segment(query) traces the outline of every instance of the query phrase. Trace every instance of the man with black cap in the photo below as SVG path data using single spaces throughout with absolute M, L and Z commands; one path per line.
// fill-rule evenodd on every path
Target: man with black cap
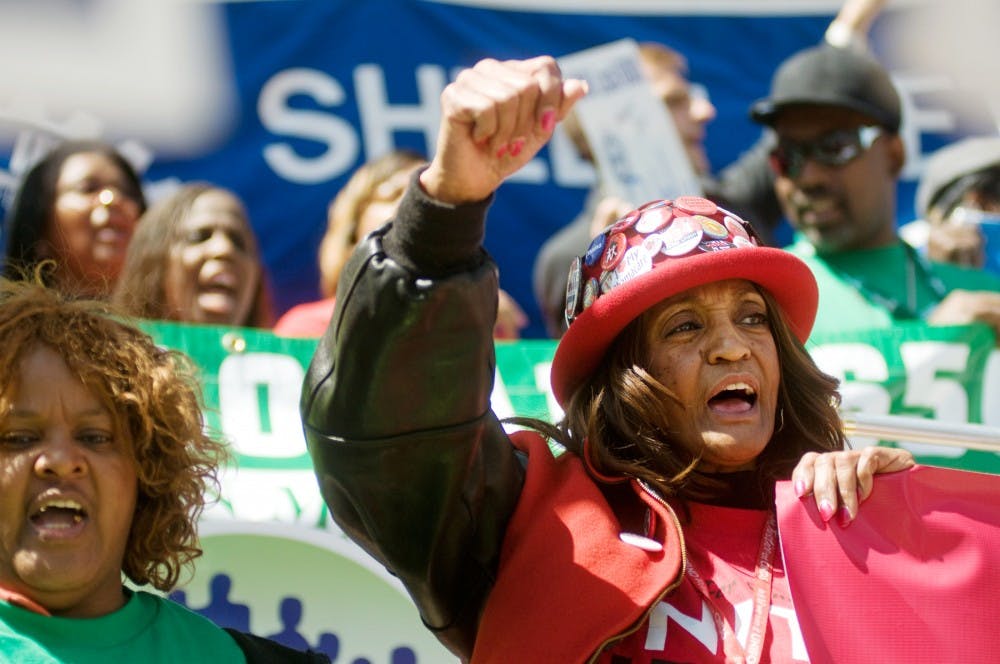
M 899 133 L 902 103 L 887 72 L 871 55 L 853 50 L 821 46 L 798 52 L 780 66 L 772 81 L 771 95 L 751 106 L 751 118 L 774 129 L 778 140 L 771 154 L 771 165 L 776 175 L 775 190 L 785 215 L 796 230 L 796 241 L 789 249 L 807 261 L 819 282 L 821 303 L 814 331 L 826 332 L 889 327 L 902 320 L 925 320 L 934 324 L 961 324 L 984 321 L 1000 332 L 1000 280 L 981 272 L 927 261 L 898 237 L 896 215 L 897 181 L 905 160 L 905 148 Z

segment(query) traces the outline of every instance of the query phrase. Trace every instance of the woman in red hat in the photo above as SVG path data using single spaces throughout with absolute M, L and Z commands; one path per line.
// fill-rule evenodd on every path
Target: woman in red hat
M 341 527 L 403 581 L 430 629 L 460 658 L 477 662 L 807 661 L 778 547 L 773 505 L 776 480 L 791 480 L 799 497 L 812 495 L 823 519 L 848 524 L 872 489 L 872 475 L 912 466 L 909 453 L 885 448 L 845 451 L 834 379 L 819 371 L 803 348 L 815 315 L 818 291 L 808 268 L 789 253 L 759 246 L 748 223 L 699 196 L 652 202 L 625 216 L 598 237 L 571 269 L 566 310 L 571 323 L 555 354 L 550 383 L 566 417 L 558 426 L 520 420 L 531 427 L 509 435 L 489 407 L 495 364 L 491 333 L 497 297 L 497 269 L 482 248 L 485 213 L 500 182 L 531 160 L 587 86 L 581 80 L 563 80 L 553 59 L 544 57 L 512 62 L 486 60 L 465 71 L 442 94 L 443 119 L 435 159 L 412 179 L 393 224 L 368 238 L 355 252 L 341 281 L 334 322 L 321 342 L 304 386 L 302 405 L 305 430 L 324 497 Z

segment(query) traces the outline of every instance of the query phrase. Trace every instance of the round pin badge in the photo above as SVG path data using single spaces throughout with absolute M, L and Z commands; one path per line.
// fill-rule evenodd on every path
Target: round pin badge
M 634 246 L 627 250 L 622 260 L 615 270 L 617 284 L 621 284 L 636 278 L 652 270 L 652 256 L 645 249 L 640 246 Z
M 663 246 L 663 239 L 661 235 L 655 233 L 646 236 L 643 241 L 641 246 L 651 257 L 660 252 Z
M 749 241 L 749 235 L 744 226 L 739 219 L 727 214 L 724 218 L 724 223 L 727 229 L 732 233 L 734 237 L 739 237 Z
M 726 240 L 712 239 L 705 239 L 699 243 L 698 247 L 701 251 L 710 252 L 735 248 L 735 245 Z
M 696 196 L 681 196 L 674 200 L 674 207 L 679 209 L 692 215 L 698 215 L 713 216 L 718 210 L 717 204 L 705 198 Z
M 720 240 L 725 239 L 729 237 L 729 230 L 721 223 L 713 219 L 703 215 L 696 215 L 691 218 L 701 224 L 704 234 L 711 239 Z
M 582 306 L 583 310 L 588 309 L 596 300 L 600 294 L 600 284 L 597 278 L 589 278 L 583 288 L 582 301 Z
M 582 258 L 576 256 L 571 263 L 567 281 L 565 308 L 565 316 L 567 324 L 571 323 L 578 313 L 578 305 L 580 297 L 581 283 L 583 272 Z
M 593 239 L 585 255 L 584 260 L 586 266 L 591 267 L 599 261 L 603 253 L 606 244 L 607 236 L 602 233 Z
M 642 213 L 638 210 L 632 210 L 623 217 L 614 223 L 609 230 L 610 234 L 620 233 L 632 227 L 640 217 Z
M 617 272 L 613 270 L 602 273 L 599 279 L 600 293 L 605 294 L 614 289 L 618 285 L 617 276 Z
M 602 270 L 613 270 L 621 261 L 627 247 L 627 238 L 623 233 L 617 232 L 609 236 L 600 262 Z
M 665 255 L 675 257 L 687 254 L 697 247 L 703 236 L 703 231 L 700 224 L 688 217 L 678 217 L 672 223 L 661 235 L 663 239 L 663 246 L 661 250 Z
M 740 248 L 753 247 L 755 246 L 751 240 L 747 238 L 740 236 L 734 236 L 733 243 L 736 248 Z
M 655 232 L 663 228 L 669 224 L 673 217 L 673 213 L 672 208 L 665 206 L 650 208 L 642 212 L 641 216 L 635 224 L 635 230 L 640 233 L 647 234 Z
M 673 205 L 671 199 L 655 199 L 645 203 L 637 208 L 641 213 L 647 210 Z

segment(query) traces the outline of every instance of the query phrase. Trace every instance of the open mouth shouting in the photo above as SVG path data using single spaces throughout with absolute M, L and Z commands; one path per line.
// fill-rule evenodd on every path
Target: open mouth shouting
M 89 520 L 87 511 L 82 503 L 72 498 L 61 496 L 48 496 L 37 501 L 29 514 L 29 519 L 35 531 L 41 540 L 46 541 L 64 540 L 78 536 L 85 528 Z
M 726 384 L 709 398 L 708 405 L 712 412 L 725 415 L 736 414 L 744 414 L 753 410 L 758 400 L 756 388 L 746 382 L 735 381 Z

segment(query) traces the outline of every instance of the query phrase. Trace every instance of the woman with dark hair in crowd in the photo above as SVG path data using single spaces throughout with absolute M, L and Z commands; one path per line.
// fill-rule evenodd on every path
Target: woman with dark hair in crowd
M 53 269 L 45 274 L 48 283 L 66 293 L 78 296 L 102 298 L 108 296 L 116 281 L 124 261 L 125 253 L 139 218 L 147 207 L 139 176 L 127 159 L 112 146 L 101 141 L 67 141 L 58 145 L 28 171 L 23 178 L 6 219 L 6 256 L 3 275 L 11 279 L 33 274 L 33 268 L 43 260 L 53 260 Z
M 113 296 L 114 301 L 137 317 L 192 323 L 267 328 L 273 323 L 269 285 L 255 235 L 242 202 L 233 192 L 205 183 L 190 183 L 150 208 L 144 216 L 129 248 L 123 270 Z
M 206 491 L 217 490 L 218 463 L 226 457 L 225 447 L 206 433 L 195 369 L 183 354 L 158 347 L 148 335 L 122 321 L 121 314 L 103 302 L 69 298 L 34 282 L 0 280 L 0 567 L 0 660 L 22 662 L 90 664 L 113 662 L 326 662 L 325 656 L 298 652 L 244 633 L 228 631 L 160 595 L 136 588 L 147 586 L 162 592 L 171 591 L 200 553 L 196 523 L 206 503 Z
M 297 305 L 283 314 L 273 328 L 276 335 L 292 337 L 320 337 L 328 325 L 335 305 L 335 295 L 344 266 L 357 244 L 394 215 L 412 173 L 427 160 L 412 150 L 396 149 L 365 163 L 355 171 L 330 204 L 327 213 L 327 229 L 321 241 L 318 253 L 320 274 L 320 290 L 324 299 Z M 508 293 L 501 290 L 494 335 L 497 339 L 516 339 L 527 322 L 526 314 Z

